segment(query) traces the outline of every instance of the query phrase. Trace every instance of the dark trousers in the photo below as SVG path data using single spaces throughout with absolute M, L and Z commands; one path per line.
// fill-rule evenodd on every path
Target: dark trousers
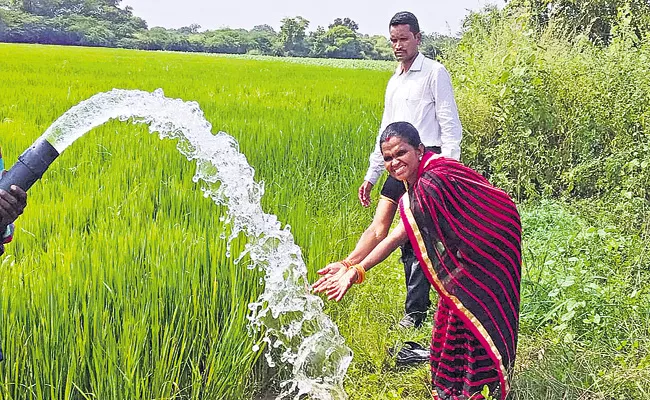
M 431 303 L 429 296 L 430 288 L 430 283 L 426 277 L 409 241 L 402 248 L 402 255 L 401 260 L 404 265 L 406 288 L 405 314 L 410 314 L 416 320 L 424 318 Z

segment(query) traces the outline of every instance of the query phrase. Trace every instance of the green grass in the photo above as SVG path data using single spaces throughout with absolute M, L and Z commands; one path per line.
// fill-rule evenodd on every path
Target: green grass
M 192 182 L 193 168 L 175 149 L 175 144 L 148 134 L 144 128 L 114 121 L 89 133 L 67 150 L 30 192 L 29 207 L 20 221 L 16 238 L 3 261 L 0 302 L 2 335 L 7 360 L 2 365 L 1 397 L 6 398 L 118 398 L 247 398 L 271 371 L 252 370 L 258 356 L 251 351 L 256 338 L 247 334 L 246 305 L 260 293 L 260 274 L 226 259 L 220 217 L 224 211 L 206 199 Z M 65 110 L 91 95 L 114 88 L 164 89 L 167 96 L 198 101 L 214 128 L 235 135 L 261 181 L 266 181 L 265 210 L 277 214 L 282 222 L 289 223 L 312 271 L 338 254 L 370 215 L 356 207 L 349 188 L 357 183 L 372 143 L 386 73 L 381 73 L 203 56 L 114 50 L 0 45 L 0 128 L 7 166 Z M 232 245 L 236 254 L 245 243 L 242 237 Z M 341 91 L 357 85 L 365 88 L 341 95 Z
M 247 304 L 260 294 L 260 275 L 225 256 L 228 230 L 219 219 L 225 211 L 205 198 L 191 179 L 195 168 L 180 155 L 172 141 L 162 141 L 142 127 L 113 121 L 85 135 L 68 149 L 29 193 L 29 207 L 19 221 L 16 238 L 0 261 L 0 338 L 8 360 L 0 364 L 0 399 L 235 399 L 268 398 L 288 371 L 268 368 L 252 347 L 260 338 L 247 332 Z M 61 114 L 83 99 L 113 88 L 151 90 L 162 88 L 167 96 L 198 101 L 213 129 L 233 135 L 266 188 L 263 209 L 290 225 L 314 281 L 316 269 L 347 254 L 372 218 L 373 209 L 359 207 L 356 195 L 381 118 L 384 91 L 392 66 L 378 70 L 290 63 L 273 59 L 254 59 L 194 54 L 0 44 L 0 143 L 8 166 Z M 643 399 L 650 393 L 650 326 L 647 258 L 648 230 L 643 218 L 635 213 L 642 201 L 614 202 L 544 200 L 534 197 L 520 205 L 524 227 L 524 271 L 522 285 L 522 316 L 513 399 Z M 430 399 L 428 366 L 397 370 L 387 350 L 405 340 L 430 341 L 430 326 L 406 333 L 391 329 L 402 315 L 404 293 L 403 270 L 396 254 L 368 274 L 368 282 L 354 288 L 340 304 L 325 304 L 355 354 L 344 385 L 351 399 Z M 463 143 L 473 167 L 490 172 L 489 161 L 504 165 L 505 146 L 486 160 L 479 158 L 483 137 L 499 125 L 489 102 L 501 88 L 479 84 L 492 78 L 477 63 L 466 66 L 450 61 L 450 70 L 462 70 L 475 81 L 456 84 L 462 123 L 471 130 Z M 232 244 L 235 256 L 243 247 L 246 238 L 240 237 Z M 620 221 L 643 221 L 636 231 Z

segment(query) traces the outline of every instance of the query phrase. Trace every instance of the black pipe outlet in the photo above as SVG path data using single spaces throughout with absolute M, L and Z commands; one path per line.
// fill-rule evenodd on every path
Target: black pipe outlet
M 39 179 L 40 179 L 53 161 L 59 156 L 59 152 L 47 141 L 43 139 L 36 142 L 23 153 L 12 167 L 4 176 L 0 178 L 0 188 L 8 192 L 11 185 L 15 185 L 26 191 Z

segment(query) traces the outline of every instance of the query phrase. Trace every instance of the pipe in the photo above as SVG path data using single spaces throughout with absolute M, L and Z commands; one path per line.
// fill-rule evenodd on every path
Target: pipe
M 50 165 L 60 154 L 50 143 L 43 139 L 39 139 L 20 156 L 18 160 L 6 174 L 0 178 L 0 188 L 8 192 L 12 184 L 15 185 L 26 191 L 39 179 L 41 178 Z

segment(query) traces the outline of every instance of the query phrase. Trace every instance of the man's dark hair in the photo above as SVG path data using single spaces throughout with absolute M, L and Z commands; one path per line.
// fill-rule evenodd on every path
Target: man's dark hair
M 402 11 L 395 14 L 390 21 L 389 28 L 398 25 L 409 25 L 410 30 L 414 35 L 420 32 L 419 24 L 417 19 L 415 15 L 410 12 Z
M 422 143 L 418 132 L 416 128 L 410 123 L 401 121 L 402 122 L 395 122 L 388 125 L 382 133 L 380 137 L 380 149 L 382 144 L 392 137 L 397 137 L 402 139 L 415 148 L 418 148 Z

